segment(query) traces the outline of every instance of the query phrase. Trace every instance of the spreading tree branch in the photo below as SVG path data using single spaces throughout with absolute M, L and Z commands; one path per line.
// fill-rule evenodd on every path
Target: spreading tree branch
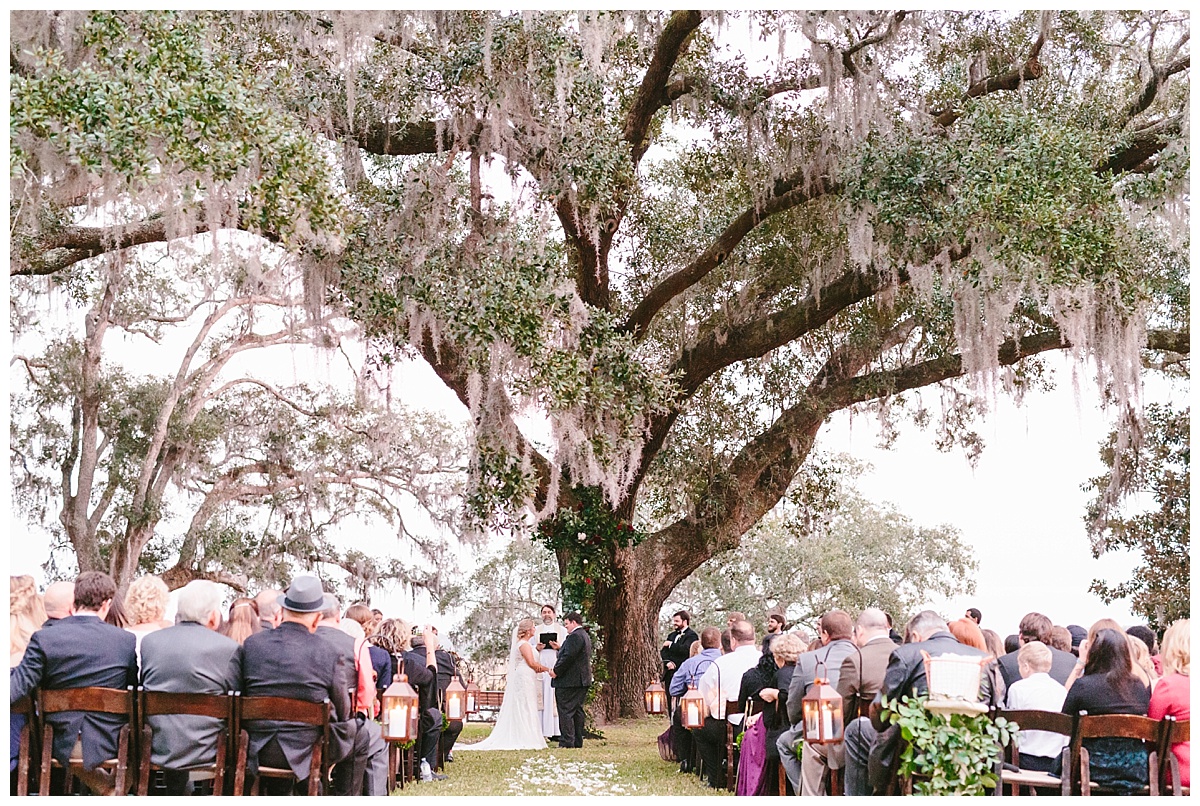
M 666 86 L 671 71 L 690 37 L 704 19 L 699 11 L 675 11 L 665 26 L 656 44 L 654 54 L 628 112 L 623 131 L 624 139 L 631 145 L 633 164 L 637 165 L 649 145 L 648 129 L 654 113 L 671 102 Z

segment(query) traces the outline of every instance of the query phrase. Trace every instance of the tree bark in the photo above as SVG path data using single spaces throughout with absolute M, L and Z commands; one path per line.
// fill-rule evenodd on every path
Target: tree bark
M 594 607 L 599 630 L 593 632 L 593 642 L 602 643 L 596 654 L 606 674 L 596 714 L 600 721 L 607 722 L 620 718 L 644 715 L 642 704 L 644 688 L 659 677 L 661 660 L 656 651 L 658 644 L 658 616 L 661 602 L 651 593 L 663 574 L 662 569 L 640 561 L 639 548 L 617 550 L 613 558 L 615 584 L 598 588 Z

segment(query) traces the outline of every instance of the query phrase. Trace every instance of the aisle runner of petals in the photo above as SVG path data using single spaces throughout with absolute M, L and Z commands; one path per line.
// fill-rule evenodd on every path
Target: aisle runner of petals
M 509 793 L 515 795 L 565 794 L 602 796 L 632 794 L 637 791 L 637 786 L 617 783 L 618 772 L 615 764 L 604 762 L 561 762 L 553 755 L 529 758 L 523 765 L 512 767 L 506 781 Z M 563 793 L 563 788 L 571 791 Z

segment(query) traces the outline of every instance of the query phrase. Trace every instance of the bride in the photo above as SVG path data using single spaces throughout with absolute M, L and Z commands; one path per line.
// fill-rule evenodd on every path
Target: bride
M 535 631 L 533 619 L 523 619 L 515 628 L 508 661 L 505 693 L 495 725 L 488 737 L 474 744 L 459 744 L 455 750 L 513 750 L 544 749 L 546 745 L 538 716 L 537 675 L 544 672 L 552 674 L 552 669 L 537 662 L 533 647 L 529 642 Z

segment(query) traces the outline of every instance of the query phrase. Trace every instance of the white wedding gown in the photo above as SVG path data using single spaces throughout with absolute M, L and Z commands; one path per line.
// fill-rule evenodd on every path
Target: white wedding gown
M 484 739 L 474 744 L 456 744 L 455 751 L 520 750 L 545 749 L 547 745 L 544 737 L 538 711 L 537 674 L 526 662 L 520 653 L 519 644 L 528 642 L 520 641 L 514 635 L 508 663 L 505 692 L 493 731 Z

